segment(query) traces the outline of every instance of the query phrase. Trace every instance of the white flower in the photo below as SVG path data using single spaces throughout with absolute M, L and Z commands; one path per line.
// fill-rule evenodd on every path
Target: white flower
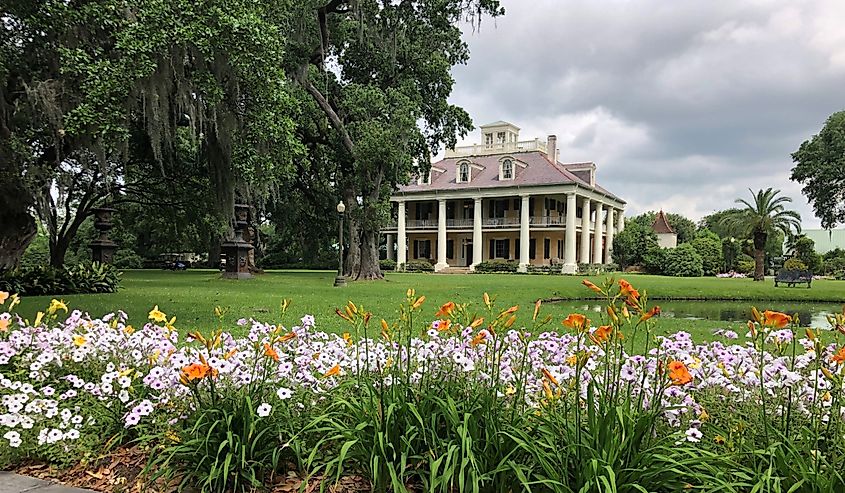
M 19 447 L 22 443 L 20 435 L 17 431 L 8 431 L 2 436 L 9 442 L 9 446 L 13 448 Z
M 264 403 L 257 407 L 257 413 L 259 417 L 266 417 L 270 415 L 272 408 L 271 404 Z
M 687 441 L 695 443 L 695 442 L 699 442 L 703 435 L 697 428 L 690 428 L 685 431 Z
M 290 389 L 282 387 L 277 390 L 277 395 L 280 400 L 285 400 L 291 397 L 292 396 L 292 392 Z

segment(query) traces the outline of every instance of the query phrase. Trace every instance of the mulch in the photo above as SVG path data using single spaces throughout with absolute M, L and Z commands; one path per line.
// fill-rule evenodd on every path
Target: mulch
M 138 447 L 127 447 L 117 449 L 94 461 L 79 464 L 67 469 L 61 469 L 51 465 L 42 463 L 28 463 L 17 466 L 13 471 L 19 474 L 51 481 L 78 488 L 82 488 L 104 493 L 171 493 L 177 491 L 178 479 L 169 481 L 162 479 L 150 482 L 142 474 L 148 459 L 148 453 Z M 308 479 L 296 472 L 269 478 L 266 492 L 270 493 L 317 492 L 323 484 L 324 479 L 319 476 Z M 344 476 L 338 482 L 324 485 L 324 491 L 331 493 L 355 493 L 371 491 L 369 481 L 358 476 Z

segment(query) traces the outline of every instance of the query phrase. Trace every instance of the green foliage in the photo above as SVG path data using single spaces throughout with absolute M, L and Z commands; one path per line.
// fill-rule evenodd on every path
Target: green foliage
M 695 238 L 697 227 L 695 223 L 691 220 L 682 215 L 674 213 L 665 213 L 668 222 L 677 235 L 678 244 L 689 242 Z M 632 222 L 646 228 L 651 229 L 658 212 L 650 211 L 626 220 L 626 231 L 628 226 Z
M 669 249 L 654 247 L 649 249 L 643 257 L 643 264 L 647 272 L 651 274 L 661 275 L 665 273 L 666 266 L 668 261 L 668 255 Z
M 434 267 L 429 261 L 425 260 L 410 260 L 403 264 L 402 269 L 406 272 L 434 272 Z
M 380 269 L 383 271 L 392 271 L 396 270 L 396 261 L 391 259 L 384 259 L 380 260 Z
M 19 269 L 0 273 L 0 291 L 4 291 L 29 296 L 96 293 L 113 293 L 117 291 L 120 285 L 120 273 L 113 265 L 94 263 L 81 263 L 69 267 L 55 268 L 48 265 L 43 265 Z
M 748 276 L 753 276 L 755 269 L 755 262 L 753 258 L 747 255 L 742 255 L 737 262 L 737 272 L 745 274 Z
M 797 258 L 793 257 L 785 261 L 783 265 L 783 269 L 787 271 L 803 271 L 808 270 L 807 266 L 804 262 Z
M 819 133 L 801 144 L 798 150 L 791 155 L 795 165 L 792 170 L 791 179 L 803 185 L 802 191 L 812 205 L 816 216 L 821 219 L 821 226 L 826 229 L 835 228 L 837 224 L 845 223 L 845 111 L 839 111 L 830 116 Z
M 820 273 L 823 269 L 823 258 L 815 250 L 815 243 L 811 238 L 801 235 L 793 243 L 793 248 L 795 256 L 813 273 Z
M 723 272 L 738 271 L 738 265 L 739 259 L 742 254 L 742 241 L 732 237 L 726 237 L 721 239 L 722 256 L 724 261 Z
M 702 259 L 702 267 L 703 275 L 707 276 L 711 276 L 715 275 L 721 271 L 724 265 L 723 248 L 723 244 L 717 235 L 707 230 L 701 230 L 691 243 L 693 247 Z
M 640 222 L 628 223 L 622 232 L 614 236 L 612 254 L 614 262 L 618 263 L 623 270 L 630 266 L 643 264 L 645 256 L 650 249 L 657 247 L 657 239 L 656 235 L 651 227 L 645 226 Z
M 489 261 L 484 261 L 477 264 L 475 268 L 475 272 L 482 273 L 505 272 L 513 273 L 518 271 L 518 264 L 515 262 L 511 262 L 499 260 L 491 260 Z
M 726 223 L 725 218 L 735 214 L 741 210 L 734 208 L 729 208 L 724 210 L 714 212 L 704 217 L 700 220 L 698 225 L 699 229 L 705 229 L 714 233 L 723 239 L 732 237 L 734 233 L 730 229 Z
M 698 277 L 703 275 L 702 258 L 693 245 L 689 243 L 685 243 L 673 249 L 667 249 L 665 256 L 665 262 L 663 274 L 676 277 Z

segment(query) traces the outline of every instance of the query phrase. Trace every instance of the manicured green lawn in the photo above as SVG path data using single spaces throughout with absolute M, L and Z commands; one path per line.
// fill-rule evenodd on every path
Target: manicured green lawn
M 155 304 L 169 316 L 177 315 L 176 326 L 182 329 L 209 328 L 217 324 L 212 310 L 217 305 L 228 308 L 227 321 L 232 323 L 240 317 L 271 321 L 278 320 L 280 299 L 289 298 L 293 301 L 286 325 L 304 314 L 314 314 L 320 329 L 332 332 L 344 330 L 333 310 L 351 300 L 373 312 L 376 317 L 392 320 L 407 289 L 412 288 L 427 297 L 426 306 L 432 317 L 438 306 L 447 301 L 480 303 L 484 291 L 496 297 L 498 306 L 505 307 L 517 304 L 521 306 L 519 323 L 530 324 L 531 306 L 538 299 L 560 298 L 570 300 L 590 299 L 594 293 L 580 285 L 582 276 L 498 275 L 444 275 L 389 273 L 385 281 L 352 283 L 345 289 L 333 287 L 334 272 L 316 271 L 295 271 L 269 272 L 252 280 L 240 281 L 222 280 L 216 271 L 171 272 L 150 270 L 124 272 L 122 290 L 113 294 L 63 296 L 69 305 L 98 316 L 120 309 L 126 311 L 134 324 L 142 324 Z M 674 278 L 631 274 L 624 277 L 658 304 L 667 299 L 745 300 L 762 308 L 778 308 L 778 301 L 818 301 L 830 306 L 845 303 L 845 281 L 815 281 L 812 288 L 774 288 L 771 279 L 758 284 L 748 279 Z M 663 317 L 659 326 L 661 333 L 687 329 L 699 340 L 709 340 L 714 328 L 731 328 L 740 332 L 743 324 L 710 320 L 695 320 Z M 30 318 L 49 304 L 51 297 L 24 298 L 19 310 L 22 315 Z M 564 302 L 557 304 L 548 303 L 544 309 L 555 317 L 557 325 L 578 303 Z M 590 278 L 597 283 L 604 281 L 604 276 Z

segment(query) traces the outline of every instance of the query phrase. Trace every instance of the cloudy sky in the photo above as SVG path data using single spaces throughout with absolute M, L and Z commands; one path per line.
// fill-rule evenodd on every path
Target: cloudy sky
M 522 140 L 556 134 L 562 162 L 590 160 L 597 164 L 599 183 L 628 201 L 628 215 L 661 208 L 696 218 L 733 205 L 734 198 L 748 195 L 747 188 L 775 187 L 792 196 L 807 228 L 820 224 L 801 194 L 799 185 L 790 181 L 791 153 L 805 140 L 817 132 L 830 114 L 845 107 L 845 0 L 501 0 L 508 13 L 501 19 L 484 21 L 479 31 L 464 34 L 472 52 L 468 65 L 455 68 L 456 87 L 451 101 L 467 109 L 476 125 L 502 119 L 520 126 Z M 477 129 L 464 141 L 472 144 L 481 140 Z

